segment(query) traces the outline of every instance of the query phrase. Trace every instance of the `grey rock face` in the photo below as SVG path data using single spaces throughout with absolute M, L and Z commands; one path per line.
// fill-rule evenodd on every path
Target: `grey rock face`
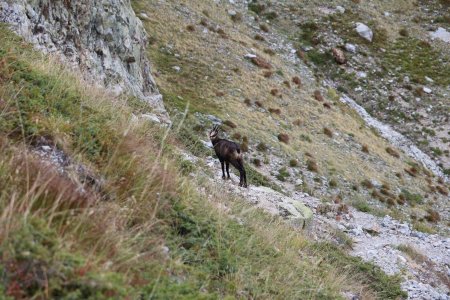
M 117 93 L 126 90 L 135 96 L 150 103 L 159 114 L 166 116 L 162 98 L 151 75 L 150 65 L 145 53 L 147 41 L 147 36 L 141 21 L 136 17 L 129 0 L 90 0 L 68 1 L 34 0 L 21 0 L 17 1 L 0 1 L 0 21 L 11 24 L 14 31 L 36 46 L 36 48 L 46 53 L 56 53 L 73 66 L 79 67 L 87 80 L 101 84 Z

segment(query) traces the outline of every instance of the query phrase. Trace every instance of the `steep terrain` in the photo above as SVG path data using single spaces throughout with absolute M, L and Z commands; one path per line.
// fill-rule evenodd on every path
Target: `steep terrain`
M 207 299 L 228 298 L 265 299 L 449 299 L 450 245 L 449 233 L 448 162 L 448 44 L 431 34 L 439 27 L 448 27 L 447 2 L 396 1 L 395 7 L 380 1 L 155 1 L 126 1 L 0 2 L 0 19 L 44 53 L 57 53 L 62 60 L 41 55 L 1 24 L 0 67 L 0 206 L 0 291 L 10 298 L 92 298 Z M 212 124 L 222 124 L 221 135 L 240 142 L 245 155 L 250 188 L 238 188 L 235 176 L 223 182 L 207 136 Z M 357 21 L 365 23 L 374 31 L 372 43 L 357 34 Z M 171 118 L 171 127 L 161 122 L 166 120 L 165 106 Z M 84 77 L 73 73 L 80 69 Z
M 343 102 L 346 98 L 326 81 L 316 77 L 313 53 L 300 54 L 285 24 L 295 18 L 290 15 L 301 10 L 285 3 L 282 7 L 260 3 L 242 4 L 216 3 L 213 10 L 207 3 L 192 1 L 173 3 L 169 1 L 153 3 L 137 0 L 135 7 L 151 36 L 152 44 L 148 52 L 154 64 L 158 83 L 175 120 L 188 104 L 191 114 L 185 123 L 197 132 L 200 139 L 206 139 L 208 126 L 215 122 L 224 122 L 224 129 L 232 137 L 249 147 L 248 159 L 259 171 L 276 182 L 286 182 L 328 202 L 338 197 L 348 203 L 354 201 L 366 204 L 376 214 L 390 214 L 400 219 L 412 221 L 419 227 L 428 227 L 425 220 L 428 211 L 432 209 L 442 214 L 442 221 L 433 229 L 448 233 L 448 191 L 445 177 L 436 176 L 410 153 L 398 149 L 365 122 L 352 107 Z M 344 68 L 329 60 L 326 68 L 330 70 L 339 70 Z M 442 174 L 442 168 L 436 167 L 435 173 Z M 448 98 L 442 98 L 442 102 L 448 104 Z

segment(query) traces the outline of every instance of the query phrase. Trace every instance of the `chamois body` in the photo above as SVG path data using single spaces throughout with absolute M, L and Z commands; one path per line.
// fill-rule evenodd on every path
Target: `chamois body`
M 220 139 L 218 136 L 218 128 L 219 127 L 215 126 L 210 133 L 210 137 L 213 147 L 218 158 L 221 163 L 223 179 L 230 179 L 229 168 L 230 163 L 238 170 L 240 174 L 240 181 L 239 186 L 247 187 L 246 174 L 243 161 L 242 152 L 239 145 L 231 141 L 224 139 Z M 225 166 L 226 168 L 227 178 L 225 175 Z

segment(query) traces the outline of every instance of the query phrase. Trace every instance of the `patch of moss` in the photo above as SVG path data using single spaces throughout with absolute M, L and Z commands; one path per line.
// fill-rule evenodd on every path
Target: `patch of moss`
M 282 192 L 282 190 L 279 186 L 272 182 L 266 177 L 249 165 L 245 165 L 245 169 L 246 167 L 247 181 L 249 185 L 263 186 L 268 187 L 276 191 L 281 192 Z
M 450 63 L 449 58 L 441 55 L 428 44 L 420 40 L 413 38 L 400 38 L 391 44 L 386 54 L 382 56 L 383 60 L 382 62 L 384 67 L 398 76 L 407 75 L 416 83 L 426 83 L 425 78 L 426 76 L 431 78 L 437 83 L 441 85 L 446 86 L 450 84 L 450 67 L 444 67 Z M 395 65 L 395 69 L 391 68 Z
M 284 167 L 280 169 L 279 168 L 278 173 L 276 177 L 277 179 L 284 182 L 289 176 L 290 178 L 290 174 L 288 170 Z

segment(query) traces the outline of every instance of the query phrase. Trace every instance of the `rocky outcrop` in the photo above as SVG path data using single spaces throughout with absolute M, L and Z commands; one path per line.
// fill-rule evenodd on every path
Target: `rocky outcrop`
M 141 21 L 136 17 L 129 0 L 83 0 L 77 1 L 67 0 L 63 1 L 41 0 L 21 0 L 17 1 L 0 1 L 0 21 L 11 24 L 13 29 L 27 41 L 32 43 L 40 50 L 46 53 L 56 53 L 71 65 L 81 69 L 87 80 L 99 83 L 119 94 L 125 90 L 144 101 L 148 101 L 159 115 L 166 116 L 162 98 L 152 77 L 150 65 L 146 55 L 147 36 Z

